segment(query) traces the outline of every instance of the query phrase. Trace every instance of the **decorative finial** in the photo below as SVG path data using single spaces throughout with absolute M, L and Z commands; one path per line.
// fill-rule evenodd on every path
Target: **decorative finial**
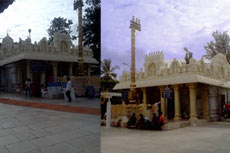
M 31 29 L 28 29 L 29 34 L 29 38 L 31 38 Z
M 11 30 L 7 29 L 7 36 L 9 36 L 9 31 Z

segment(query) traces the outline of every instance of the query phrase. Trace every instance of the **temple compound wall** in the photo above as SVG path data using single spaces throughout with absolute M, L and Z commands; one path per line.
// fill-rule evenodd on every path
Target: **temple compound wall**
M 14 42 L 12 38 L 8 35 L 4 38 L 0 44 L 0 84 L 1 90 L 8 91 L 15 91 L 19 85 L 24 86 L 24 83 L 27 78 L 30 78 L 32 82 L 38 85 L 42 85 L 47 86 L 49 82 L 58 82 L 62 81 L 68 77 L 76 76 L 77 72 L 78 60 L 78 47 L 73 45 L 70 38 L 68 34 L 56 32 L 54 35 L 53 43 L 49 44 L 46 38 L 42 38 L 39 42 L 32 43 L 29 37 L 25 40 L 19 39 L 19 42 Z M 91 74 L 92 68 L 90 67 L 97 65 L 98 61 L 93 57 L 93 53 L 91 49 L 87 46 L 83 48 L 83 55 L 85 72 L 85 76 L 89 76 L 93 83 L 94 78 Z
M 230 101 L 230 66 L 226 59 L 225 55 L 219 53 L 211 59 L 206 59 L 204 55 L 199 61 L 192 58 L 189 59 L 188 64 L 185 59 L 180 60 L 176 59 L 170 60 L 165 60 L 163 52 L 153 52 L 145 57 L 144 70 L 142 69 L 138 72 L 136 72 L 136 104 L 131 104 L 127 101 L 123 101 L 123 105 L 112 105 L 112 117 L 115 119 L 123 115 L 129 116 L 131 113 L 135 112 L 137 116 L 141 113 L 151 118 L 154 113 L 158 113 L 160 110 L 170 120 L 186 120 L 195 121 L 199 119 L 212 120 L 218 120 L 219 118 L 224 104 Z M 123 92 L 128 90 L 130 86 L 130 72 L 124 72 L 120 78 L 120 82 L 114 87 L 114 90 Z M 171 95 L 167 98 L 162 97 L 166 91 L 171 91 Z

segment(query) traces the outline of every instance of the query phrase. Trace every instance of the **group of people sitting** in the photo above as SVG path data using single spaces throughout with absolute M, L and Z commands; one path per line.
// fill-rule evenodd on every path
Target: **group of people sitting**
M 135 114 L 134 112 L 128 121 L 127 124 L 128 129 L 129 128 L 143 129 L 152 130 L 162 130 L 162 127 L 165 123 L 165 118 L 162 112 L 160 112 L 158 117 L 155 112 L 153 115 L 152 120 L 146 117 L 142 114 L 140 114 L 140 117 L 138 121 Z

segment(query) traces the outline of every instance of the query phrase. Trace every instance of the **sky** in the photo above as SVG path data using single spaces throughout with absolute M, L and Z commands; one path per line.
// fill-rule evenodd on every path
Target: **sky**
M 48 37 L 47 29 L 51 26 L 50 22 L 56 17 L 63 17 L 69 19 L 73 21 L 71 28 L 73 32 L 72 34 L 76 36 L 77 30 L 77 21 L 78 19 L 77 10 L 73 10 L 73 0 L 15 0 L 15 2 L 7 8 L 4 12 L 0 14 L 0 42 L 2 42 L 2 38 L 6 36 L 8 30 L 9 35 L 14 39 L 14 43 L 19 41 L 19 37 L 23 39 L 23 40 L 27 38 L 29 34 L 27 29 L 31 29 L 31 36 L 32 42 L 39 41 L 44 37 Z M 76 45 L 77 41 L 72 42 Z M 83 14 L 84 16 L 84 9 Z
M 183 59 L 185 55 L 184 47 L 187 47 L 189 51 L 193 52 L 193 56 L 196 60 L 200 60 L 202 56 L 206 53 L 204 46 L 213 39 L 212 33 L 217 30 L 222 32 L 230 30 L 230 0 L 188 0 L 120 0 L 103 0 L 101 5 L 102 9 L 101 14 L 101 44 L 102 48 L 101 50 L 102 60 L 106 58 L 111 58 L 113 67 L 115 65 L 120 66 L 120 69 L 115 71 L 119 75 L 121 75 L 123 71 L 130 71 L 129 67 L 121 64 L 124 63 L 131 65 L 131 30 L 129 26 L 133 15 L 141 20 L 141 31 L 137 33 L 136 40 L 136 70 L 140 71 L 141 66 L 143 69 L 144 59 L 149 52 L 159 51 L 163 51 L 165 59 L 171 59 L 175 58 L 179 59 Z

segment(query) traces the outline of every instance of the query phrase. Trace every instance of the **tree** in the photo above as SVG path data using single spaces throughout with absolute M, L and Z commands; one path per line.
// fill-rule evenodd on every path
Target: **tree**
M 55 18 L 51 21 L 51 25 L 47 31 L 49 36 L 49 42 L 50 44 L 53 40 L 53 35 L 55 32 L 59 32 L 69 34 L 72 32 L 71 29 L 71 25 L 73 24 L 72 20 L 66 20 L 68 19 L 61 17 L 57 17 L 59 18 Z
M 100 62 L 100 56 L 101 58 L 100 49 L 100 11 L 100 0 L 86 0 L 86 5 L 87 3 L 89 7 L 85 9 L 84 21 L 83 28 L 83 44 L 86 45 L 87 45 L 93 50 L 94 56 L 97 60 L 98 61 Z
M 210 59 L 211 58 L 217 54 L 217 53 L 221 53 L 228 56 L 226 56 L 227 58 L 227 60 L 230 64 L 230 56 L 229 58 L 230 50 L 230 46 L 229 41 L 230 43 L 230 38 L 228 34 L 227 35 L 227 31 L 223 32 L 223 33 L 216 31 L 217 32 L 213 32 L 212 36 L 214 37 L 214 41 L 210 41 L 207 45 L 207 46 L 204 47 L 207 53 L 207 56 L 206 57 Z
M 118 74 L 114 73 L 114 70 L 119 69 L 119 66 L 112 67 L 111 64 L 111 59 L 104 59 L 101 63 L 101 71 L 102 79 L 107 80 L 115 80 L 117 75 Z
M 0 0 L 0 13 L 1 13 L 6 9 L 7 9 L 9 5 L 10 5 L 15 1 L 13 0 Z

